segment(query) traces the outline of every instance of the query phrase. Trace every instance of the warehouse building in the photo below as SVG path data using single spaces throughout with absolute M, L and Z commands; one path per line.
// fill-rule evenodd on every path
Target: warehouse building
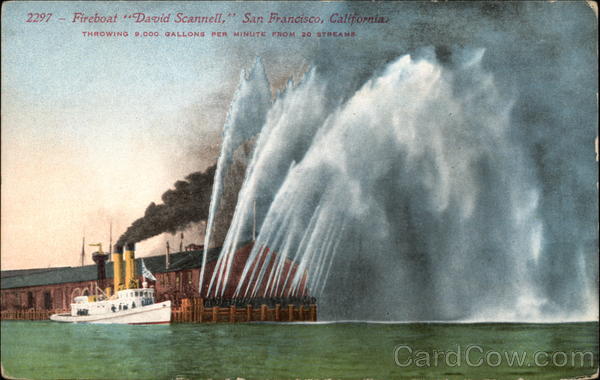
M 113 261 L 101 264 L 89 265 L 78 267 L 62 267 L 42 269 L 11 270 L 1 271 L 1 311 L 40 310 L 68 310 L 75 296 L 97 294 L 112 282 L 113 274 Z M 145 266 L 153 273 L 157 281 L 149 281 L 149 285 L 156 288 L 157 301 L 171 300 L 178 307 L 182 299 L 199 297 L 199 282 L 203 251 L 202 246 L 193 246 L 194 250 L 143 258 Z M 248 242 L 236 252 L 231 267 L 231 272 L 224 297 L 232 297 L 254 244 Z M 207 249 L 205 281 L 205 293 L 208 289 L 208 283 L 217 264 L 220 248 Z M 263 255 L 256 262 L 260 269 L 264 266 L 267 278 L 277 261 L 274 254 L 269 254 L 268 250 L 263 250 Z M 286 259 L 281 272 L 285 277 L 291 269 L 290 277 L 295 276 L 297 265 Z M 141 258 L 135 258 L 135 269 L 138 282 L 142 282 Z M 299 295 L 305 295 L 305 277 L 299 287 Z M 286 289 L 277 289 L 279 294 L 289 293 L 289 284 Z M 258 286 L 258 295 L 265 291 L 265 285 Z M 251 288 L 256 284 L 242 284 Z

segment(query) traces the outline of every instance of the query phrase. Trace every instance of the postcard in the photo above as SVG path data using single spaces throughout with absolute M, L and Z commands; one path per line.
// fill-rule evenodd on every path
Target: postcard
M 11 379 L 570 379 L 598 377 L 598 74 L 597 3 L 582 1 L 365 2 L 191 1 L 108 2 L 15 1 L 2 4 L 1 165 L 1 282 L 2 376 Z

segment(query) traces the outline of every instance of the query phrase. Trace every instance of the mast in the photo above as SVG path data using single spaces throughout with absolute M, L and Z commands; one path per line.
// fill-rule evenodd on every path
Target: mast
M 82 239 L 81 259 L 81 266 L 84 266 L 85 248 L 85 234 Z
M 112 220 L 110 221 L 109 234 L 109 261 L 112 255 L 112 245 L 113 247 L 112 240 Z
M 166 247 L 165 264 L 165 268 L 168 270 L 170 262 L 169 264 L 170 247 L 168 239 L 166 242 Z

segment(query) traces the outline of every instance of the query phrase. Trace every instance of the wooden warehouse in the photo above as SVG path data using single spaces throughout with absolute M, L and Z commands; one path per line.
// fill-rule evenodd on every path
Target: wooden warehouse
M 68 309 L 75 296 L 86 295 L 94 295 L 99 289 L 103 289 L 113 276 L 113 262 L 107 262 L 104 269 L 106 280 L 99 279 L 99 268 L 96 264 L 85 266 L 1 271 L 1 306 L 3 317 L 19 312 L 44 312 Z M 145 266 L 156 276 L 157 282 L 150 281 L 150 286 L 155 286 L 157 293 L 157 301 L 171 300 L 176 308 L 191 301 L 199 299 L 199 281 L 203 250 L 197 249 L 165 255 L 144 258 Z M 248 242 L 238 250 L 232 263 L 230 277 L 223 298 L 232 297 L 254 244 Z M 265 267 L 265 279 L 269 276 L 278 261 L 277 255 L 264 250 L 256 264 L 259 269 Z M 208 283 L 218 262 L 219 247 L 207 250 L 207 265 L 205 273 L 205 293 L 208 287 Z M 296 273 L 297 265 L 286 258 L 280 270 L 283 276 L 293 278 Z M 306 280 L 304 276 L 295 295 L 306 296 Z M 137 258 L 135 267 L 138 280 L 142 283 L 140 258 Z M 275 291 L 280 295 L 290 294 L 289 283 L 284 290 L 283 283 Z M 264 280 L 257 289 L 257 296 L 264 296 L 266 292 Z M 255 283 L 243 285 L 242 289 L 255 287 Z

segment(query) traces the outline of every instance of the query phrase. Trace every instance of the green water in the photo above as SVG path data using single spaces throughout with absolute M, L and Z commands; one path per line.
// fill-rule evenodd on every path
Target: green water
M 598 323 L 557 324 L 379 324 L 357 323 L 323 324 L 187 324 L 143 326 L 64 324 L 50 322 L 2 321 L 1 326 L 2 338 L 1 351 L 4 376 L 33 379 L 117 379 L 274 378 L 365 378 L 388 379 L 396 378 L 505 379 L 556 379 L 594 373 L 598 364 Z M 525 355 L 525 362 L 509 365 L 505 355 Z M 437 363 L 433 358 L 437 350 Z

